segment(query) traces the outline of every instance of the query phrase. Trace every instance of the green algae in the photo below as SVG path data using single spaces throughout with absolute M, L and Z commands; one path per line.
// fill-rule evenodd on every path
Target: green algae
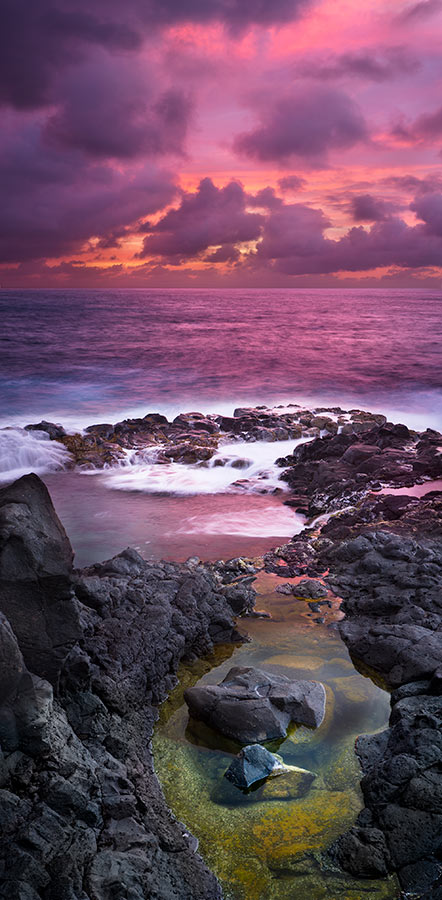
M 361 900 L 396 900 L 399 894 L 396 878 L 358 880 L 335 868 L 325 852 L 339 835 L 352 825 L 363 804 L 359 785 L 361 774 L 354 750 L 354 739 L 362 732 L 378 730 L 388 724 L 388 696 L 367 678 L 356 672 L 336 631 L 328 627 L 339 615 L 334 607 L 326 625 L 313 625 L 305 612 L 305 603 L 288 606 L 284 617 L 281 612 L 281 595 L 269 593 L 268 578 L 258 604 L 277 616 L 275 620 L 249 620 L 252 641 L 238 648 L 220 647 L 211 657 L 181 668 L 179 684 L 162 708 L 153 741 L 155 764 L 167 801 L 175 814 L 199 840 L 199 851 L 221 882 L 225 897 L 231 900 Z M 285 763 L 315 772 L 317 776 L 303 796 L 266 796 L 262 786 L 244 795 L 222 777 L 239 747 L 200 723 L 190 721 L 183 698 L 184 689 L 200 680 L 209 684 L 220 681 L 232 665 L 255 665 L 293 677 L 321 679 L 327 690 L 327 715 L 317 730 L 293 725 L 285 740 L 267 746 L 281 755 Z

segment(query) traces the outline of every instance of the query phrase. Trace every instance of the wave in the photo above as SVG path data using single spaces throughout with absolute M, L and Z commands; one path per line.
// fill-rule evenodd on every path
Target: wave
M 70 455 L 62 444 L 50 440 L 46 433 L 37 431 L 29 432 L 23 429 L 14 427 L 0 429 L 0 482 L 11 481 L 31 472 L 39 475 L 49 472 L 59 471 L 65 468 L 70 459 Z
M 104 472 L 101 477 L 107 487 L 116 490 L 184 496 L 199 494 L 214 494 L 232 492 L 268 493 L 277 490 L 285 490 L 285 484 L 279 480 L 281 469 L 274 464 L 278 457 L 289 455 L 298 444 L 303 443 L 305 439 L 298 440 L 273 442 L 240 442 L 223 445 L 209 461 L 186 465 L 178 463 L 162 463 L 157 461 L 158 451 L 130 451 L 120 465 Z

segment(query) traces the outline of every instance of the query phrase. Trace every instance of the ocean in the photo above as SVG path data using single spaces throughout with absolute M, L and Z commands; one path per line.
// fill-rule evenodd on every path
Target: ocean
M 234 465 L 155 465 L 149 457 L 90 475 L 64 470 L 67 458 L 64 448 L 44 435 L 22 431 L 23 425 L 44 419 L 61 423 L 69 430 L 78 430 L 94 422 L 112 422 L 153 411 L 173 416 L 182 411 L 231 412 L 238 405 L 301 403 L 372 409 L 417 428 L 442 427 L 442 292 L 353 290 L 257 290 L 0 291 L 1 337 L 0 374 L 0 481 L 6 482 L 32 470 L 45 478 L 58 512 L 74 546 L 78 566 L 108 557 L 130 544 L 144 556 L 182 559 L 195 554 L 204 559 L 259 554 L 302 529 L 303 519 L 283 504 L 276 458 L 292 451 L 296 442 L 241 444 L 219 450 Z M 247 479 L 249 489 L 236 485 L 238 457 L 242 459 L 241 477 Z
M 45 418 L 75 429 L 100 421 L 114 422 L 127 416 L 157 411 L 170 415 L 182 411 L 231 412 L 235 405 L 292 402 L 364 407 L 384 412 L 417 427 L 442 427 L 442 291 L 365 289 L 273 290 L 102 290 L 0 291 L 0 425 L 25 424 Z

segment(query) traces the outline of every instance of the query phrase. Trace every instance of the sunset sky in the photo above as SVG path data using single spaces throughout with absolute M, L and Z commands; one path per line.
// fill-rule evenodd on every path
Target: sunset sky
M 31 287 L 294 286 L 361 285 L 442 287 L 442 0 L 371 0 L 366 4 L 352 0 L 81 0 L 5 0 L 0 38 L 1 147 L 0 280 L 3 286 Z

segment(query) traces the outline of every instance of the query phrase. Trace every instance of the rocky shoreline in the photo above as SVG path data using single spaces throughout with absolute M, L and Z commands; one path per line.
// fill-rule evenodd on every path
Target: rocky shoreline
M 73 570 L 71 546 L 53 508 L 47 490 L 38 477 L 30 474 L 0 491 L 0 670 L 0 738 L 2 750 L 0 758 L 0 896 L 6 900 L 80 900 L 166 898 L 209 900 L 222 897 L 218 883 L 195 851 L 196 843 L 168 810 L 153 769 L 150 740 L 159 704 L 174 685 L 179 661 L 210 653 L 216 643 L 242 640 L 233 617 L 252 610 L 255 594 L 248 581 L 241 582 L 241 567 L 213 568 L 197 564 L 147 563 L 134 550 L 126 550 L 111 560 L 80 572 Z
M 195 850 L 195 841 L 168 811 L 154 772 L 150 744 L 157 706 L 175 683 L 178 662 L 209 653 L 215 644 L 241 640 L 234 619 L 253 610 L 252 566 L 240 561 L 213 565 L 146 562 L 133 549 L 80 572 L 72 568 L 72 550 L 42 482 L 35 476 L 27 476 L 0 491 L 1 682 L 0 709 L 0 823 L 4 839 L 0 853 L 0 896 L 7 900 L 130 900 L 186 898 L 200 900 L 222 897 L 219 886 Z M 308 517 L 311 525 L 285 545 L 265 554 L 265 570 L 284 577 L 303 576 L 306 593 L 321 603 L 308 583 L 320 576 L 341 600 L 345 618 L 338 626 L 356 664 L 393 691 L 390 727 L 380 735 L 359 737 L 356 749 L 362 768 L 365 807 L 354 827 L 331 848 L 333 861 L 362 879 L 397 871 L 405 897 L 440 900 L 442 836 L 442 491 L 430 491 L 421 497 L 393 492 L 442 478 L 442 436 L 430 429 L 420 433 L 387 422 L 384 416 L 357 411 L 292 408 L 237 410 L 232 418 L 189 413 L 170 422 L 156 414 L 114 425 L 93 425 L 82 435 L 67 435 L 60 426 L 45 422 L 30 426 L 65 444 L 75 465 L 95 467 L 111 464 L 127 453 L 156 448 L 158 462 L 206 463 L 227 440 L 283 440 L 302 437 L 311 439 L 279 462 L 289 492 L 285 501 Z

